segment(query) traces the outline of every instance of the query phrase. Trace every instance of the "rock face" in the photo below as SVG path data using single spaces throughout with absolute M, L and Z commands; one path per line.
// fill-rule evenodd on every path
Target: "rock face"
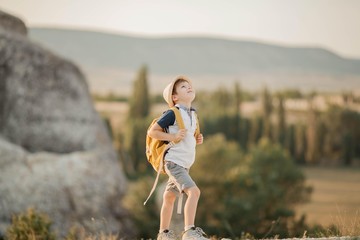
M 61 153 L 67 153 L 93 149 L 99 142 L 108 140 L 106 133 L 99 126 L 98 118 L 89 95 L 87 85 L 84 78 L 76 66 L 31 43 L 28 39 L 18 35 L 14 35 L 8 32 L 1 32 L 0 53 L 0 133 L 10 141 L 25 148 L 30 152 L 47 151 Z
M 126 179 L 119 163 L 104 123 L 94 109 L 85 78 L 75 65 L 55 55 L 32 42 L 27 38 L 25 24 L 19 19 L 0 11 L 0 236 L 5 230 L 13 215 L 24 211 L 29 207 L 33 207 L 39 211 L 47 213 L 53 222 L 54 229 L 63 237 L 72 226 L 83 226 L 89 231 L 109 233 L 119 233 L 119 236 L 132 236 L 131 224 L 126 217 L 127 214 L 120 203 L 122 197 L 126 190 Z
M 0 10 L 0 26 L 3 30 L 7 31 L 11 31 L 13 33 L 17 33 L 25 36 L 27 33 L 27 29 L 25 25 L 22 20 L 14 16 L 8 14 Z

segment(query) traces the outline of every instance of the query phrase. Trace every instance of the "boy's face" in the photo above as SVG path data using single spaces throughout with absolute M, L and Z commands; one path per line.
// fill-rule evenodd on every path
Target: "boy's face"
M 190 83 L 186 81 L 181 81 L 180 79 L 175 85 L 174 90 L 174 94 L 172 95 L 174 103 L 181 103 L 190 104 L 195 98 L 195 91 Z

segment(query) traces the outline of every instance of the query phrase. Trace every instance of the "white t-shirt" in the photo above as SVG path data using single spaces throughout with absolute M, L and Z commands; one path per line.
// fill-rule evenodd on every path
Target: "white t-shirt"
M 187 130 L 185 138 L 178 143 L 171 147 L 168 151 L 165 156 L 165 160 L 173 162 L 185 168 L 189 169 L 195 161 L 196 145 L 196 140 L 194 136 L 197 124 L 196 121 L 197 121 L 196 114 L 194 109 L 190 109 L 189 114 L 184 107 L 176 105 L 179 109 L 184 123 L 184 125 Z M 167 129 L 167 133 L 175 134 L 179 131 L 179 127 L 175 119 L 175 113 L 171 110 L 167 110 L 163 115 L 157 122 L 162 128 Z

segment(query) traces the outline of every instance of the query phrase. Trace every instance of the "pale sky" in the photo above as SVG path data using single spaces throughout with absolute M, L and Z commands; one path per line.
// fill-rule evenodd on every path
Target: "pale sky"
M 222 37 L 243 40 L 252 40 L 276 44 L 284 44 L 289 46 L 322 47 L 330 50 L 344 57 L 360 58 L 360 0 L 102 0 L 98 1 L 94 0 L 0 0 L 0 9 L 22 18 L 29 27 L 62 27 L 91 30 L 151 37 L 168 36 L 201 36 Z

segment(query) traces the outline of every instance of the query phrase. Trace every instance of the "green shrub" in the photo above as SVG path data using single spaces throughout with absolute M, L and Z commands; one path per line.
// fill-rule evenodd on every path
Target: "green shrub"
M 277 235 L 281 237 L 298 236 L 302 234 L 306 226 L 304 222 L 296 220 L 294 206 L 306 202 L 309 197 L 311 190 L 305 183 L 304 175 L 282 147 L 267 140 L 263 139 L 246 154 L 241 151 L 238 145 L 233 142 L 227 141 L 223 135 L 218 134 L 207 138 L 205 143 L 197 148 L 197 160 L 191 170 L 192 176 L 202 191 L 196 218 L 197 225 L 203 226 L 205 232 L 211 235 L 229 236 L 234 239 L 239 237 L 245 232 L 250 234 L 257 238 L 263 238 Z
M 132 220 L 136 226 L 137 232 L 137 237 L 147 239 L 152 238 L 157 235 L 159 226 L 159 209 L 156 203 L 156 193 L 150 198 L 146 206 L 142 206 L 142 202 L 146 199 L 147 195 L 148 195 L 154 181 L 155 177 L 144 176 L 129 184 L 129 189 L 123 200 L 123 204 L 125 208 L 129 210 L 130 216 Z
M 305 177 L 284 148 L 267 140 L 263 139 L 246 153 L 242 152 L 237 142 L 229 141 L 221 133 L 206 138 L 205 142 L 197 148 L 197 161 L 191 169 L 191 175 L 201 190 L 201 196 L 196 216 L 196 224 L 200 226 L 211 236 L 226 236 L 235 239 L 249 239 L 270 237 L 275 235 L 281 237 L 302 236 L 306 228 L 305 218 L 296 219 L 294 207 L 298 204 L 306 202 L 310 196 L 311 190 L 305 183 Z M 153 196 L 146 207 L 139 207 L 139 203 L 145 199 L 155 178 L 146 176 L 131 183 L 127 194 L 124 199 L 123 204 L 132 214 L 133 219 L 138 229 L 138 236 L 145 238 L 156 236 L 159 225 L 159 212 Z
M 12 223 L 7 230 L 6 234 L 5 239 L 10 240 L 55 240 L 55 234 L 50 230 L 51 222 L 47 216 L 43 214 L 37 213 L 33 208 L 29 208 L 25 213 L 12 216 Z

